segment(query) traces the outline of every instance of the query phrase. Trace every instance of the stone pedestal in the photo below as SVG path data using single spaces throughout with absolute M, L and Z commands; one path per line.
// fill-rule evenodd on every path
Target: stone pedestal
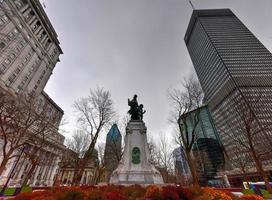
M 163 184 L 163 180 L 161 175 L 149 161 L 150 156 L 147 143 L 146 128 L 145 123 L 141 120 L 131 120 L 128 124 L 126 128 L 125 145 L 124 152 L 121 160 L 116 170 L 114 170 L 112 174 L 110 179 L 110 183 L 115 184 Z

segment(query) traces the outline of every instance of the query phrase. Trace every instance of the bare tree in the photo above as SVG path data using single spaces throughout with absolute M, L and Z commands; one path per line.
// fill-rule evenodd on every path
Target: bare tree
M 105 167 L 104 150 L 104 145 L 100 144 L 99 146 L 98 144 L 98 155 L 99 163 L 96 167 L 95 172 L 93 179 L 93 183 L 96 184 L 97 184 L 103 180 L 104 180 L 105 176 L 106 169 Z
M 58 115 L 51 112 L 50 105 L 46 104 L 40 105 L 36 98 L 22 94 L 15 97 L 7 92 L 1 91 L 0 98 L 0 131 L 1 149 L 1 153 L 2 159 L 0 165 L 0 176 L 6 168 L 6 164 L 13 158 L 18 156 L 17 150 L 18 152 L 26 145 L 34 146 L 36 149 L 40 149 L 45 144 L 44 141 L 55 136 L 54 132 L 57 130 L 57 123 L 59 119 Z
M 253 161 L 248 151 L 244 151 L 244 149 L 240 149 L 240 147 L 237 143 L 236 145 L 233 149 L 235 155 L 234 158 L 231 159 L 236 161 L 231 163 L 234 168 L 240 169 L 239 170 L 242 174 L 244 182 L 245 180 L 248 184 L 249 180 L 248 173 L 254 166 L 252 166 L 252 163 Z
M 61 181 L 65 171 L 66 166 L 67 167 L 72 166 L 75 172 L 79 171 L 80 164 L 81 160 L 84 156 L 84 155 L 88 148 L 90 139 L 90 135 L 84 131 L 79 129 L 74 131 L 72 137 L 70 138 L 66 138 L 65 143 L 66 147 L 67 147 L 63 154 L 62 159 L 60 166 L 59 174 L 57 175 L 57 179 L 59 179 L 55 181 L 55 184 L 59 184 L 59 181 Z
M 184 81 L 182 85 L 184 87 L 181 89 L 171 89 L 168 93 L 172 108 L 171 120 L 178 128 L 178 134 L 177 141 L 183 145 L 185 152 L 185 156 L 189 166 L 191 172 L 194 185 L 199 185 L 198 181 L 198 177 L 194 159 L 192 152 L 193 145 L 195 144 L 197 138 L 197 134 L 196 129 L 198 125 L 199 121 L 199 108 L 202 102 L 203 97 L 203 93 L 201 88 L 199 82 L 193 78 L 188 79 Z M 194 114 L 188 113 L 193 110 L 195 110 Z
M 159 158 L 158 160 L 159 154 L 158 156 L 159 151 L 158 153 L 158 148 L 156 144 L 155 143 L 153 138 L 150 138 L 148 141 L 148 142 L 147 146 L 148 144 L 149 156 L 150 154 L 149 162 L 156 167 L 160 166 L 159 163 Z
M 84 97 L 79 100 L 75 102 L 74 107 L 78 115 L 78 121 L 87 133 L 90 134 L 90 142 L 88 147 L 82 159 L 81 159 L 78 172 L 76 172 L 75 177 L 75 181 L 74 179 L 75 184 L 79 184 L 85 168 L 89 159 L 90 159 L 92 155 L 99 135 L 104 127 L 108 125 L 112 120 L 115 115 L 113 108 L 113 101 L 112 103 L 110 92 L 98 87 L 94 90 L 90 90 L 90 94 L 86 97 Z
M 90 135 L 82 130 L 78 129 L 79 130 L 75 130 L 72 136 L 72 138 L 67 138 L 65 143 L 66 143 L 67 148 L 75 152 L 76 153 L 78 158 L 82 158 L 83 157 L 85 152 L 87 151 L 90 139 Z
M 238 147 L 240 152 L 239 156 L 231 158 L 232 165 L 236 165 L 241 162 L 240 157 L 244 156 L 249 157 L 249 161 L 251 158 L 255 164 L 256 169 L 258 173 L 263 179 L 267 188 L 267 189 L 271 189 L 268 177 L 265 172 L 263 165 L 263 161 L 271 158 L 271 139 L 267 137 L 265 130 L 266 127 L 260 126 L 260 120 L 258 117 L 258 112 L 262 112 L 260 107 L 264 106 L 262 104 L 262 94 L 261 92 L 257 94 L 247 96 L 247 100 L 242 96 L 240 91 L 236 91 L 236 96 L 235 94 L 232 100 L 233 104 L 231 109 L 223 113 L 225 125 L 219 127 L 219 132 L 223 133 L 228 136 L 229 140 L 229 147 L 236 148 Z
M 171 182 L 170 176 L 174 174 L 174 170 L 173 155 L 172 156 L 173 149 L 170 148 L 171 146 L 169 142 L 165 136 L 161 136 L 163 137 L 160 137 L 158 148 L 158 154 L 157 152 L 158 158 L 158 162 L 161 168 L 164 173 L 162 173 L 164 176 L 164 181 L 167 183 Z
M 172 178 L 174 174 L 174 162 L 172 154 L 173 149 L 171 149 L 171 145 L 169 140 L 164 136 L 161 136 L 158 144 L 157 144 L 152 140 L 154 139 L 149 139 L 148 143 L 148 147 L 150 156 L 150 163 L 156 167 L 161 173 L 162 176 L 165 183 L 169 183 L 174 181 L 170 178 Z

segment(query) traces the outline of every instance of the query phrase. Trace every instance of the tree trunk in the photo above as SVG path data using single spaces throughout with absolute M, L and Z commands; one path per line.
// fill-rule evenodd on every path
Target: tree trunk
M 34 176 L 36 174 L 33 174 L 34 171 L 36 167 L 36 166 L 37 165 L 33 164 L 28 172 L 21 185 L 21 189 L 25 186 L 26 186 L 28 181 L 32 175 Z
M 271 190 L 271 186 L 269 184 L 269 180 L 267 176 L 268 175 L 266 175 L 261 162 L 255 151 L 254 147 L 252 147 L 251 150 L 252 156 L 254 160 L 256 165 L 257 171 L 262 178 L 263 178 L 265 185 L 267 189 L 267 190 Z
M 242 170 L 243 180 L 245 181 L 248 187 L 249 187 L 249 181 L 250 181 L 248 176 L 247 175 L 246 171 L 243 169 Z
M 199 187 L 199 182 L 197 173 L 195 165 L 194 160 L 190 151 L 186 150 L 185 151 L 188 165 L 190 169 L 193 181 L 193 185 Z
M 11 149 L 9 149 L 9 150 L 5 155 L 0 165 L 0 177 L 6 168 L 6 166 L 8 162 L 11 158 L 12 155 L 14 151 Z
M 7 162 L 8 164 L 8 159 L 6 159 L 4 158 L 1 163 L 0 166 L 0 177 L 6 168 Z
M 100 125 L 89 147 L 82 160 L 81 161 L 83 162 L 80 162 L 79 169 L 75 177 L 75 183 L 76 185 L 80 185 L 80 182 L 82 178 L 84 171 L 86 167 L 86 166 L 90 160 L 92 156 L 95 146 L 97 140 L 101 127 L 101 125 Z

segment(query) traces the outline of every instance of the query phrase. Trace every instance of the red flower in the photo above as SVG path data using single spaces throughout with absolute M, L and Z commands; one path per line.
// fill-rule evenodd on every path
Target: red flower
M 129 200 L 127 198 L 120 195 L 119 193 L 115 192 L 107 192 L 105 196 L 106 196 L 106 200 Z

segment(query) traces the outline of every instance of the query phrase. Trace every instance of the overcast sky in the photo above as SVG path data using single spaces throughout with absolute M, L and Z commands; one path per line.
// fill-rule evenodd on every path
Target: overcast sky
M 69 136 L 76 127 L 72 105 L 75 100 L 88 94 L 90 88 L 100 86 L 110 91 L 116 108 L 120 116 L 125 116 L 128 110 L 127 98 L 132 98 L 133 94 L 138 94 L 138 102 L 144 104 L 147 111 L 144 117 L 149 135 L 171 134 L 168 120 L 170 108 L 166 94 L 167 88 L 175 86 L 185 77 L 195 72 L 183 39 L 192 11 L 189 3 L 185 0 L 41 0 L 46 6 L 45 10 L 58 35 L 61 47 L 64 53 L 61 57 L 45 89 L 50 96 L 64 111 L 69 123 L 65 127 Z M 272 0 L 191 0 L 197 9 L 230 8 L 238 17 L 271 52 L 272 50 L 272 28 L 271 24 L 272 16 Z

